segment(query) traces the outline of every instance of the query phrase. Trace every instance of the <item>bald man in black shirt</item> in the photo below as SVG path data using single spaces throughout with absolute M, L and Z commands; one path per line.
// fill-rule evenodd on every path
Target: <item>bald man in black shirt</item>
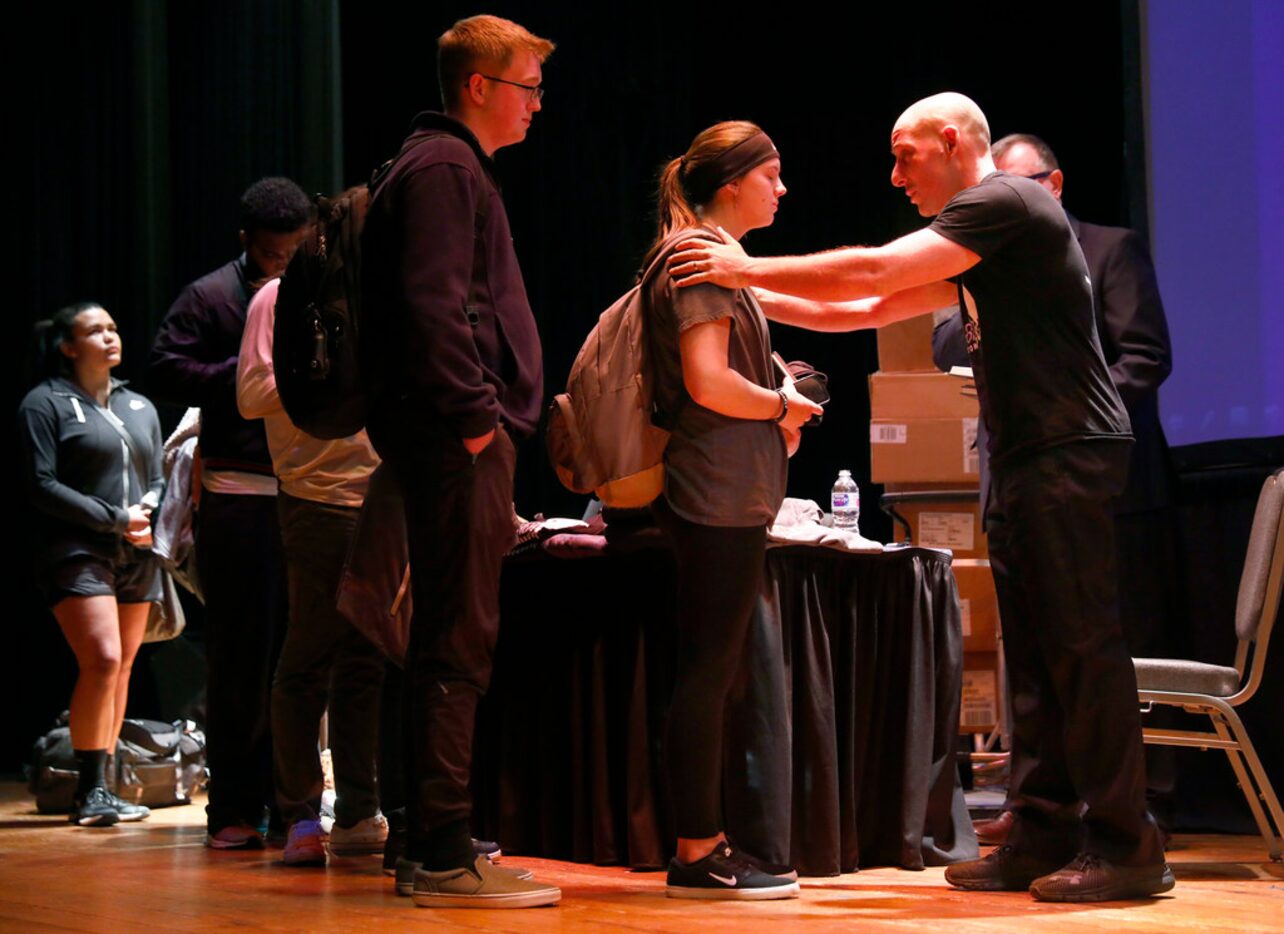
M 997 173 L 990 152 L 988 123 L 973 101 L 949 92 L 924 99 L 905 111 L 892 131 L 893 181 L 933 224 L 879 248 L 847 248 L 803 257 L 749 258 L 737 244 L 690 240 L 672 259 L 672 272 L 685 284 L 713 281 L 725 287 L 756 287 L 768 319 L 815 329 L 840 331 L 874 327 L 960 303 L 989 441 L 991 492 L 986 522 L 1004 632 L 1014 711 L 1011 800 L 1017 812 L 1010 842 L 983 859 L 948 867 L 945 879 L 960 889 L 1026 890 L 1042 901 L 1095 901 L 1142 897 L 1173 888 L 1157 829 L 1145 806 L 1141 732 L 1133 667 L 1118 624 L 1110 504 L 1123 486 L 1131 437 L 1127 415 L 1109 377 L 1094 324 L 1091 285 L 1083 256 L 1060 206 L 1036 181 Z
M 1172 654 L 1171 641 L 1182 612 L 1177 570 L 1180 563 L 1172 504 L 1173 470 L 1158 411 L 1158 389 L 1171 372 L 1172 360 L 1168 328 L 1153 263 L 1141 237 L 1132 230 L 1083 222 L 1067 212 L 1068 221 L 1084 254 L 1092 284 L 1097 331 L 1112 381 L 1126 408 L 1135 440 L 1131 450 L 1127 483 L 1113 506 L 1120 622 L 1130 653 L 1135 657 L 1166 657 Z M 1055 155 L 1046 142 L 1031 134 L 1010 134 L 991 147 L 995 163 L 1001 171 L 1035 180 L 1061 203 L 1065 178 Z M 1171 832 L 1174 811 L 1175 759 L 1173 747 L 1146 746 L 1147 796 L 1151 810 L 1162 829 Z M 969 363 L 963 336 L 962 316 L 956 313 L 938 324 L 933 333 L 934 360 L 944 369 Z M 978 822 L 976 829 L 982 842 L 1004 842 L 1011 822 L 1010 811 L 993 821 Z M 1152 726 L 1177 726 L 1157 710 L 1151 716 Z M 982 450 L 981 481 L 985 484 L 989 472 Z

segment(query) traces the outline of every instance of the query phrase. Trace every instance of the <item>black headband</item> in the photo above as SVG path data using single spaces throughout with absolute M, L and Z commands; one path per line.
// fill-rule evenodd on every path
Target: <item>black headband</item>
M 689 167 L 684 157 L 679 177 L 688 200 L 694 205 L 706 204 L 721 186 L 740 177 L 757 166 L 773 158 L 778 158 L 779 154 L 769 137 L 764 132 L 760 131 L 730 147 L 711 160 Z

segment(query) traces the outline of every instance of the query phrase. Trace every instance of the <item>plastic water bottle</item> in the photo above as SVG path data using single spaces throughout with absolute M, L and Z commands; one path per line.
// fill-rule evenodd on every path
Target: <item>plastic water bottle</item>
M 857 532 L 860 512 L 860 496 L 858 487 L 849 470 L 840 470 L 837 480 L 832 489 L 831 496 L 831 509 L 833 517 L 833 527 Z

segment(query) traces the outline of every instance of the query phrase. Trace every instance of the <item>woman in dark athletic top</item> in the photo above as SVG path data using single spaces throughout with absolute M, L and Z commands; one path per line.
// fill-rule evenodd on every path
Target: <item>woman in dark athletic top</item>
M 19 441 L 28 496 L 38 517 L 34 532 L 37 581 L 77 661 L 79 673 L 70 706 L 70 732 L 81 776 L 70 816 L 73 824 L 103 826 L 147 817 L 149 809 L 120 800 L 106 788 L 104 767 L 121 729 L 132 663 L 142 640 L 151 604 L 161 599 L 158 561 L 152 556 L 150 514 L 160 495 L 162 444 L 158 416 L 151 402 L 110 375 L 121 360 L 121 341 L 111 314 L 95 303 L 82 303 L 64 308 L 37 326 L 37 372 L 45 378 L 26 395 L 19 409 Z

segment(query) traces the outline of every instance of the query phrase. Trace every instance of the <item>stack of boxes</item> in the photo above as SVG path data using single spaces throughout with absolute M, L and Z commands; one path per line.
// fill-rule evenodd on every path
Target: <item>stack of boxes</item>
M 939 372 L 932 360 L 932 317 L 924 315 L 878 330 L 879 371 L 870 376 L 871 426 L 871 479 L 890 493 L 958 491 L 959 496 L 929 503 L 897 503 L 895 511 L 909 523 L 914 545 L 951 549 L 962 609 L 965 660 L 964 685 L 960 724 L 961 732 L 989 732 L 996 724 L 999 706 L 997 650 L 998 615 L 997 604 L 976 492 L 979 484 L 979 461 L 975 443 L 979 411 L 973 380 Z M 898 523 L 894 528 L 898 540 L 905 540 L 905 531 Z

